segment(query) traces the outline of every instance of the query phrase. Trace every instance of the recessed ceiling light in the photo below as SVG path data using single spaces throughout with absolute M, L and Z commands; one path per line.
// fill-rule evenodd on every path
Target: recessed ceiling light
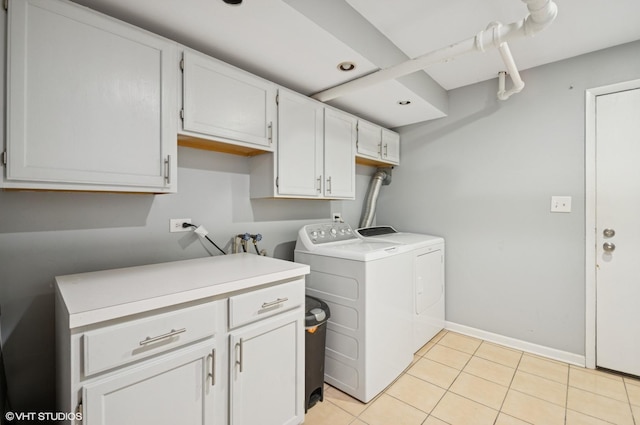
M 342 62 L 336 67 L 341 71 L 346 72 L 354 70 L 356 68 L 356 64 L 352 62 L 348 61 L 344 61 L 346 62 Z
M 241 4 L 243 0 L 222 0 L 227 4 L 233 5 L 237 5 Z
M 411 101 L 409 100 L 403 100 L 396 102 L 400 105 L 405 106 L 411 104 Z

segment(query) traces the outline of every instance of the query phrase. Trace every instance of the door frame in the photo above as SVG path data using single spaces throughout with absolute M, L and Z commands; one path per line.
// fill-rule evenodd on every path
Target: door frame
M 596 124 L 596 102 L 597 96 L 609 94 L 627 90 L 640 89 L 640 79 L 588 89 L 585 93 L 585 281 L 585 299 L 586 303 L 585 314 L 586 331 L 585 336 L 585 367 L 595 369 L 596 365 L 596 346 L 597 342 L 596 327 L 597 282 L 596 269 L 597 248 L 596 243 Z

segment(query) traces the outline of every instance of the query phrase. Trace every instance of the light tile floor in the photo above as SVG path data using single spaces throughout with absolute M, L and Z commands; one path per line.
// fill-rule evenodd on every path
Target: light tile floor
M 316 404 L 305 417 L 305 425 L 570 425 L 640 425 L 640 380 L 566 364 L 504 347 L 452 332 L 442 331 L 415 355 L 413 364 L 391 385 L 370 403 L 364 404 L 326 384 L 324 402 Z

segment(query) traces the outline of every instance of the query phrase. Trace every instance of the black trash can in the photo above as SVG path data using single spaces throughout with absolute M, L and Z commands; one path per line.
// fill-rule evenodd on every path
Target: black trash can
M 326 335 L 327 322 L 330 316 L 330 310 L 326 303 L 314 297 L 306 296 L 305 308 L 305 409 L 305 413 L 319 401 L 323 401 L 324 383 L 324 367 Z

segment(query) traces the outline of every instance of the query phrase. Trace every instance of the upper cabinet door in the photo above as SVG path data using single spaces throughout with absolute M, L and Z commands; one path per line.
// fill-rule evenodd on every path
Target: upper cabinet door
M 359 120 L 358 124 L 357 147 L 357 154 L 362 157 L 366 157 L 374 159 L 380 159 L 381 155 L 381 127 L 372 124 L 365 121 Z
M 8 11 L 7 134 L 7 166 L 3 187 L 46 189 L 129 191 L 140 192 L 174 192 L 176 169 L 176 126 L 173 114 L 176 109 L 176 56 L 174 43 L 72 3 L 55 0 L 10 0 Z
M 278 138 L 277 159 L 278 195 L 318 197 L 322 195 L 323 181 L 323 105 L 306 97 L 281 89 L 278 96 Z
M 389 163 L 397 165 L 400 161 L 400 138 L 399 134 L 392 131 L 386 129 L 382 129 L 382 143 L 381 148 L 382 160 Z
M 209 57 L 185 50 L 183 58 L 184 73 L 183 78 L 183 130 L 218 140 L 234 143 L 257 145 L 266 150 L 273 150 L 272 144 L 275 130 L 276 102 L 275 104 L 276 89 L 275 85 L 229 65 Z
M 355 199 L 355 147 L 357 128 L 357 121 L 353 116 L 333 109 L 325 108 L 324 162 L 325 176 L 324 196 L 328 198 L 336 198 Z

